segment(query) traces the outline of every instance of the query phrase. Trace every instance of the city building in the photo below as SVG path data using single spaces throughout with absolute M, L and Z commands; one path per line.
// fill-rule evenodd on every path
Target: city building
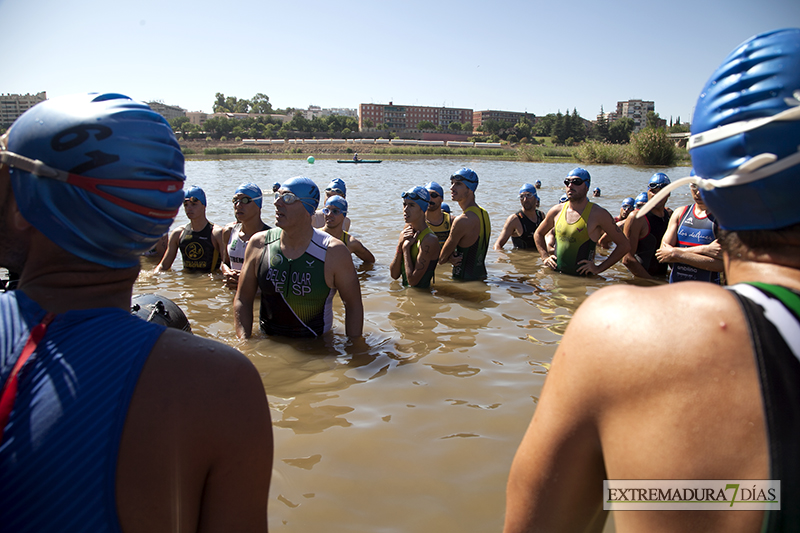
M 476 131 L 486 122 L 490 120 L 494 120 L 500 122 L 506 122 L 512 124 L 512 125 L 518 123 L 520 119 L 525 118 L 529 121 L 532 126 L 536 121 L 536 117 L 534 114 L 525 112 L 525 113 L 505 111 L 489 110 L 485 110 L 483 111 L 477 111 L 473 113 L 473 121 L 472 119 L 473 130 Z
M 471 109 L 439 107 L 394 105 L 392 101 L 387 104 L 359 104 L 358 116 L 360 130 L 370 129 L 365 126 L 365 121 L 371 121 L 371 128 L 375 128 L 380 124 L 385 124 L 388 129 L 396 131 L 417 130 L 417 125 L 423 121 L 428 121 L 444 129 L 449 129 L 450 124 L 454 122 L 468 125 L 468 129 L 472 127 L 473 121 L 473 113 Z
M 41 102 L 47 100 L 46 92 L 40 92 L 34 95 L 28 94 L 23 95 L 15 94 L 4 94 L 0 95 L 0 128 L 8 128 L 22 114 L 28 109 Z
M 161 101 L 151 101 L 146 104 L 154 111 L 160 114 L 169 121 L 175 118 L 186 116 L 186 110 L 179 107 L 165 104 Z
M 316 117 L 324 117 L 333 115 L 357 118 L 358 117 L 358 113 L 356 109 L 342 108 L 337 108 L 323 109 L 318 106 L 310 105 L 307 110 L 303 111 L 304 116 L 307 120 L 311 120 Z
M 632 100 L 626 101 L 617 101 L 616 118 L 631 118 L 634 122 L 634 132 L 637 132 L 646 126 L 647 113 L 651 111 L 655 112 L 655 106 L 654 101 Z

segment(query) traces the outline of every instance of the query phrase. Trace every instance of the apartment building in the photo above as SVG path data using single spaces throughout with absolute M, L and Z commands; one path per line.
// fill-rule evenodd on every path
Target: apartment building
M 333 115 L 357 118 L 358 117 L 358 113 L 356 109 L 344 108 L 321 108 L 320 106 L 310 105 L 307 110 L 302 112 L 307 120 L 311 120 L 316 117 L 324 117 Z
M 423 121 L 428 121 L 447 130 L 452 122 L 471 125 L 473 121 L 473 111 L 470 109 L 441 107 L 394 105 L 392 101 L 388 104 L 359 104 L 358 116 L 359 120 L 359 129 L 365 130 L 364 121 L 370 119 L 374 127 L 380 124 L 385 124 L 389 129 L 399 131 L 418 129 L 417 125 Z
M 169 121 L 175 118 L 180 117 L 187 116 L 186 110 L 178 106 L 169 105 L 165 104 L 161 101 L 151 101 L 146 104 L 154 111 L 160 114 Z
M 23 95 L 15 94 L 0 94 L 0 128 L 8 128 L 21 115 L 27 110 L 39 103 L 47 100 L 46 92 L 40 92 L 34 95 L 28 94 Z
M 637 132 L 646 126 L 647 112 L 651 111 L 655 112 L 655 106 L 654 101 L 632 100 L 617 102 L 616 118 L 631 118 L 634 122 L 634 132 Z
M 526 118 L 532 126 L 536 121 L 536 117 L 534 114 L 525 112 L 524 113 L 518 112 L 491 110 L 485 110 L 483 111 L 478 111 L 473 113 L 473 131 L 476 131 L 482 125 L 489 120 L 494 120 L 500 122 L 507 122 L 513 124 L 518 123 L 521 118 Z

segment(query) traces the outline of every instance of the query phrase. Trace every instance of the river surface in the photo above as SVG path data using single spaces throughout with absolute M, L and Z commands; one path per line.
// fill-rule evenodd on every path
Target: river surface
M 327 340 L 293 340 L 255 334 L 251 340 L 238 341 L 233 328 L 232 291 L 223 288 L 220 275 L 183 274 L 179 255 L 171 271 L 153 276 L 153 261 L 145 259 L 134 293 L 161 293 L 184 308 L 195 334 L 228 343 L 248 356 L 260 373 L 271 406 L 275 444 L 274 467 L 269 506 L 270 530 L 291 532 L 485 532 L 502 530 L 506 481 L 513 456 L 534 411 L 551 360 L 573 312 L 586 297 L 606 285 L 631 282 L 632 276 L 620 263 L 594 279 L 570 277 L 542 269 L 537 252 L 507 249 L 487 253 L 487 282 L 453 282 L 448 266 L 438 267 L 432 292 L 404 288 L 390 277 L 389 267 L 403 223 L 401 192 L 432 180 L 440 183 L 455 215 L 461 211 L 449 198 L 449 176 L 464 165 L 476 170 L 480 180 L 476 201 L 490 213 L 493 245 L 507 217 L 519 209 L 518 190 L 523 183 L 541 180 L 542 210 L 547 211 L 564 193 L 563 179 L 576 164 L 486 161 L 465 159 L 387 160 L 380 164 L 346 165 L 323 159 L 310 164 L 303 160 L 228 160 L 187 162 L 187 185 L 198 184 L 207 192 L 209 220 L 223 225 L 234 220 L 231 199 L 238 184 L 254 181 L 267 193 L 273 184 L 301 174 L 314 180 L 322 190 L 334 177 L 346 180 L 352 232 L 376 255 L 376 264 L 367 267 L 354 258 L 360 279 L 365 315 L 364 332 L 367 348 L 353 349 L 344 334 L 343 305 L 337 295 L 334 305 L 334 334 Z M 616 216 L 622 199 L 643 192 L 652 173 L 665 171 L 673 180 L 688 175 L 688 168 L 653 169 L 618 166 L 586 166 L 603 195 L 593 200 Z M 674 208 L 691 202 L 688 187 L 675 192 L 667 205 Z M 274 208 L 267 197 L 261 216 L 273 226 Z M 173 227 L 188 222 L 182 210 Z

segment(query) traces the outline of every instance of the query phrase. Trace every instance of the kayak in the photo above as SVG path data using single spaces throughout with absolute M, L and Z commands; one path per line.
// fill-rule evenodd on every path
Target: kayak
M 380 163 L 383 161 L 381 160 L 371 160 L 361 159 L 357 161 L 350 159 L 348 160 L 337 160 L 337 163 Z

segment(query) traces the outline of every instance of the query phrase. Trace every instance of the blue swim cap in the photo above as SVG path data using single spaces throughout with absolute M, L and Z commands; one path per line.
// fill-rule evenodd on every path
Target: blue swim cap
M 538 194 L 536 189 L 533 184 L 526 183 L 519 189 L 519 194 L 521 194 L 525 192 L 527 192 L 538 198 Z
M 654 185 L 657 185 L 662 187 L 670 184 L 671 182 L 668 176 L 664 173 L 655 173 L 650 178 L 648 186 L 650 187 Z
M 704 202 L 722 228 L 728 230 L 742 230 L 777 229 L 800 222 L 800 210 L 797 206 L 800 160 L 800 100 L 800 29 L 792 28 L 763 33 L 747 40 L 732 52 L 706 83 L 698 99 L 692 121 L 689 149 L 697 176 L 706 180 L 694 180 L 698 185 Z
M 348 203 L 345 198 L 337 195 L 332 196 L 326 200 L 325 205 L 326 207 L 329 206 L 335 207 L 341 210 L 344 215 L 347 215 L 348 209 Z
M 273 192 L 277 192 L 278 191 L 280 187 L 280 183 L 276 182 L 275 182 L 272 187 L 273 188 Z
M 626 197 L 622 202 L 621 207 L 625 207 L 627 206 L 632 208 L 635 207 L 636 202 L 635 202 L 634 198 L 630 197 Z
M 440 197 L 444 197 L 444 192 L 442 187 L 436 182 L 432 181 L 425 185 L 425 188 L 429 191 L 433 191 L 437 193 Z
M 346 186 L 343 180 L 339 178 L 334 178 L 326 188 L 326 192 L 327 191 L 337 190 L 341 192 L 342 196 L 346 197 Z
M 23 217 L 49 239 L 71 253 L 86 260 L 113 268 L 125 268 L 138 265 L 140 255 L 150 249 L 169 228 L 183 201 L 184 159 L 179 145 L 166 119 L 145 105 L 120 94 L 89 93 L 50 99 L 35 106 L 18 118 L 8 131 L 6 151 L 0 150 L 0 160 L 8 166 L 15 198 Z M 29 160 L 39 160 L 43 165 L 31 165 Z
M 451 210 L 448 204 L 444 203 L 441 204 L 441 209 L 442 211 L 447 213 L 451 213 Z
M 236 190 L 234 194 L 243 194 L 247 196 L 253 200 L 256 205 L 260 208 L 262 207 L 262 192 L 260 188 L 256 184 L 252 183 L 246 183 L 239 186 Z
M 578 177 L 582 179 L 587 185 L 590 185 L 591 179 L 589 172 L 582 168 L 579 167 L 574 169 L 569 173 L 567 177 Z
M 319 204 L 320 194 L 318 187 L 311 179 L 304 177 L 298 176 L 285 181 L 281 187 L 290 191 L 301 200 L 309 214 L 313 214 L 316 210 Z
M 478 186 L 479 180 L 477 175 L 472 169 L 464 167 L 451 176 L 451 180 L 455 180 L 462 181 L 471 191 L 475 192 Z
M 418 205 L 423 211 L 427 211 L 430 201 L 430 196 L 428 190 L 425 188 L 416 186 L 401 194 L 402 199 L 408 198 Z
M 640 207 L 638 206 L 643 205 L 648 201 L 649 197 L 647 192 L 643 192 L 638 195 L 637 196 L 635 200 L 636 207 Z
M 196 185 L 192 185 L 187 189 L 184 190 L 184 199 L 192 198 L 193 197 L 200 201 L 201 205 L 207 206 L 206 196 L 202 188 Z
M 541 184 L 541 180 L 536 180 L 535 184 L 536 188 L 537 188 L 541 187 L 542 183 Z

